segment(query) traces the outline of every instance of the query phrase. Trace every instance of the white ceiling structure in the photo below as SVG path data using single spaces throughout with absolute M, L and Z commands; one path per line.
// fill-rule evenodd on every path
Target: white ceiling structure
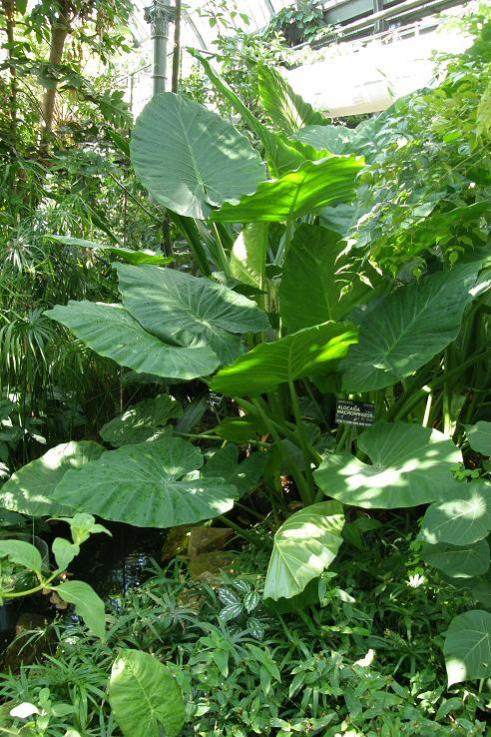
M 400 29 L 390 30 L 367 39 L 337 43 L 326 49 L 322 60 L 311 63 L 303 50 L 299 66 L 285 73 L 293 89 L 318 108 L 336 117 L 384 110 L 396 99 L 431 83 L 433 76 L 433 55 L 435 51 L 462 52 L 470 42 L 458 32 L 437 24 L 434 18 L 420 21 L 405 32 Z M 129 77 L 129 94 L 134 114 L 138 115 L 152 94 L 151 66 L 152 58 L 152 45 L 149 25 L 144 19 L 144 9 L 152 0 L 135 0 L 133 32 L 139 46 L 131 63 L 132 72 Z M 211 4 L 203 0 L 190 0 L 185 2 L 182 34 L 182 46 L 213 52 L 218 30 L 210 25 L 209 10 Z M 242 30 L 254 31 L 265 27 L 275 11 L 292 4 L 292 0 L 230 0 L 230 7 L 234 6 L 249 17 L 250 21 L 246 26 L 238 16 L 233 23 L 242 25 Z M 184 53 L 183 70 L 185 75 L 191 68 L 193 59 Z M 221 27 L 220 33 L 235 33 L 233 28 L 225 29 Z M 462 12 L 462 8 L 455 8 L 453 14 Z M 329 0 L 323 5 L 332 5 L 335 0 Z M 295 53 L 292 49 L 292 66 L 295 59 Z M 169 43 L 169 55 L 173 44 Z
M 402 35 L 399 31 L 383 34 L 370 40 L 346 42 L 332 46 L 322 61 L 302 65 L 284 74 L 295 91 L 316 108 L 336 117 L 384 111 L 397 99 L 424 87 L 431 86 L 435 81 L 434 53 L 462 53 L 470 44 L 470 38 L 455 29 L 448 28 L 443 24 L 426 32 L 423 22 L 413 29 L 412 35 Z
M 133 110 L 136 116 L 151 97 L 152 91 L 151 73 L 152 45 L 150 37 L 150 27 L 144 17 L 145 7 L 151 5 L 151 0 L 134 0 L 135 8 L 132 31 L 139 46 L 136 52 L 133 64 L 135 70 L 144 68 L 142 72 L 136 71 L 130 83 L 131 90 L 130 95 Z M 210 52 L 215 51 L 214 43 L 219 33 L 225 35 L 235 33 L 234 28 L 214 27 L 210 24 L 209 8 L 210 3 L 205 0 L 183 0 L 182 40 L 182 48 L 190 47 Z M 232 22 L 237 29 L 240 23 L 242 30 L 254 32 L 266 26 L 274 13 L 291 4 L 291 0 L 231 0 L 229 7 L 247 15 L 250 21 L 246 24 L 237 16 Z M 194 62 L 191 56 L 183 53 L 183 74 L 189 72 Z M 169 43 L 169 55 L 173 51 Z M 173 31 L 171 26 L 170 33 L 171 39 Z
M 217 36 L 217 29 L 210 26 L 207 15 L 210 4 L 207 0 L 184 0 L 183 4 L 184 14 L 184 45 L 197 47 L 204 42 L 208 50 L 213 51 L 213 42 Z M 245 28 L 251 31 L 255 31 L 266 26 L 273 15 L 284 7 L 291 5 L 292 0 L 231 0 L 230 5 L 230 10 L 235 6 L 239 12 L 245 13 L 251 21 Z M 151 4 L 151 0 L 133 0 L 136 7 L 134 15 L 134 32 L 137 39 L 142 43 L 149 38 L 149 26 L 144 20 L 144 8 Z M 240 19 L 236 19 L 236 24 L 241 23 Z

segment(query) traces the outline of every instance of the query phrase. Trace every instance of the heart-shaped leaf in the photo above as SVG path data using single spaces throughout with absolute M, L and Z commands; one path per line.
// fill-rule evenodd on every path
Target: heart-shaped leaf
M 444 495 L 440 496 L 440 500 L 429 507 L 423 519 L 421 527 L 421 538 L 432 544 L 440 542 L 463 546 L 470 545 L 485 538 L 491 531 L 491 485 L 484 481 L 476 481 L 469 483 L 459 483 L 448 489 Z
M 444 648 L 444 652 L 449 686 L 468 680 L 486 678 L 491 675 L 491 613 L 480 610 L 473 610 L 460 615 L 453 619 L 446 633 Z
M 55 490 L 54 500 L 62 500 L 77 510 L 90 512 L 105 519 L 122 522 L 140 527 L 173 527 L 219 516 L 231 509 L 238 494 L 236 486 L 222 478 L 209 477 L 203 478 L 199 472 L 204 460 L 199 449 L 179 438 L 169 437 L 161 440 L 126 446 L 103 454 L 99 460 L 88 465 L 78 473 L 67 473 Z
M 219 222 L 241 223 L 262 222 L 284 222 L 308 213 L 314 213 L 328 205 L 349 201 L 354 197 L 356 177 L 363 166 L 362 160 L 352 157 L 338 157 L 334 156 L 317 161 L 307 161 L 299 169 L 274 180 L 261 183 L 254 194 L 243 197 L 237 205 L 226 204 L 212 214 L 212 219 Z
M 273 67 L 260 64 L 258 68 L 258 75 L 259 91 L 261 102 L 267 114 L 278 129 L 289 135 L 308 125 L 316 125 L 320 126 L 328 122 L 321 113 L 314 110 L 300 95 L 296 94 L 282 74 Z
M 187 50 L 200 62 L 213 85 L 230 104 L 232 109 L 241 116 L 242 120 L 262 143 L 269 168 L 274 176 L 280 176 L 285 173 L 298 169 L 306 160 L 315 160 L 319 152 L 307 145 L 290 139 L 284 134 L 275 132 L 259 121 L 242 101 L 235 92 L 216 71 L 211 65 L 208 60 L 192 49 Z
M 357 339 L 357 330 L 348 323 L 327 323 L 305 329 L 273 342 L 260 344 L 241 357 L 231 366 L 226 367 L 219 372 L 211 383 L 213 391 L 232 396 L 252 396 L 275 390 L 279 385 L 301 378 L 325 373 L 336 366 L 336 362 L 345 356 L 349 348 Z
M 51 449 L 41 457 L 20 468 L 0 489 L 0 505 L 8 509 L 36 517 L 43 516 L 65 514 L 71 510 L 62 502 L 56 504 L 53 499 L 54 489 L 69 469 L 79 470 L 86 464 L 98 458 L 104 451 L 103 447 L 91 441 L 82 441 L 62 444 Z
M 144 400 L 130 407 L 122 414 L 104 425 L 99 433 L 105 441 L 116 447 L 124 445 L 144 442 L 150 438 L 171 419 L 180 417 L 182 413 L 182 407 L 173 397 L 164 394 L 151 399 Z
M 240 344 L 234 333 L 242 334 L 261 331 L 269 327 L 267 316 L 252 300 L 206 278 L 198 278 L 175 270 L 149 266 L 135 267 L 124 265 L 117 265 L 118 275 L 124 305 L 145 329 L 164 340 L 187 346 L 200 341 L 208 344 L 224 363 L 233 361 L 239 352 Z
M 137 175 L 158 203 L 181 215 L 199 219 L 207 219 L 212 206 L 219 206 L 226 201 L 238 201 L 242 195 L 253 192 L 265 177 L 264 167 L 259 157 L 245 136 L 239 133 L 234 127 L 206 108 L 182 96 L 171 93 L 163 93 L 154 97 L 139 117 L 132 135 L 131 148 L 131 157 Z
M 238 447 L 230 443 L 226 447 L 215 451 L 204 467 L 202 474 L 204 478 L 223 478 L 238 489 L 240 497 L 255 490 L 259 483 L 268 460 L 268 454 L 261 452 L 256 452 L 251 454 L 246 458 L 239 462 L 239 452 Z
M 451 271 L 437 274 L 427 277 L 414 284 L 400 288 L 383 299 L 361 322 L 359 344 L 351 350 L 345 363 L 344 388 L 350 392 L 366 392 L 388 387 L 420 368 L 457 337 L 464 311 L 473 298 L 471 289 L 475 286 L 480 264 L 471 263 L 458 266 Z
M 451 578 L 472 578 L 483 574 L 488 571 L 490 564 L 490 551 L 489 546 L 486 540 L 481 540 L 474 544 L 461 547 L 449 544 L 441 543 L 433 544 L 424 544 L 422 552 L 422 558 L 428 564 L 437 568 Z
M 358 441 L 358 450 L 370 457 L 370 465 L 349 454 L 328 454 L 315 473 L 315 481 L 325 494 L 349 505 L 367 508 L 400 508 L 418 506 L 446 497 L 451 489 L 458 484 L 450 471 L 463 457 L 449 438 L 437 431 L 414 424 L 380 422 L 362 434 Z
M 139 373 L 146 373 L 165 378 L 188 380 L 209 375 L 217 367 L 219 362 L 215 353 L 208 346 L 178 347 L 166 344 L 148 332 L 120 305 L 71 301 L 65 306 L 58 305 L 46 312 L 47 316 L 66 326 L 81 340 L 97 353 Z
M 491 422 L 483 421 L 478 421 L 475 425 L 466 427 L 466 434 L 470 447 L 475 451 L 485 456 L 491 456 Z
M 309 145 L 318 150 L 327 151 L 337 155 L 356 154 L 363 152 L 354 148 L 356 138 L 354 129 L 339 125 L 320 125 L 310 124 L 300 130 L 293 135 L 294 139 L 303 143 Z
M 109 700 L 114 718 L 125 737 L 177 737 L 185 723 L 185 709 L 181 689 L 170 672 L 156 657 L 137 650 L 126 649 L 121 651 L 112 668 L 109 684 Z
M 295 331 L 331 320 L 341 320 L 360 303 L 369 298 L 374 290 L 354 275 L 344 276 L 339 274 L 342 264 L 340 256 L 345 244 L 340 235 L 328 230 L 324 227 L 302 224 L 297 229 L 286 255 L 279 292 L 281 317 L 290 330 Z
M 341 535 L 344 523 L 343 506 L 336 502 L 325 502 L 309 506 L 292 515 L 275 533 L 274 545 L 267 572 L 263 597 L 272 599 L 289 598 L 301 593 L 309 582 L 320 575 L 335 558 L 343 540 Z

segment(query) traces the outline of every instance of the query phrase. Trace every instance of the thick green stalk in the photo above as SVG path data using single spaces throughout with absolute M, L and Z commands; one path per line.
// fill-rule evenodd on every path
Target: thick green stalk
M 224 516 L 220 516 L 218 519 L 226 526 L 234 530 L 237 534 L 248 542 L 252 544 L 257 548 L 262 549 L 265 547 L 263 542 L 256 534 L 242 528 Z
M 449 370 L 447 374 L 443 375 L 429 383 L 432 392 L 441 386 L 444 382 L 462 374 L 465 369 L 491 355 L 491 347 L 478 355 L 473 355 L 468 359 L 453 369 Z M 422 399 L 421 394 L 425 392 L 421 385 L 418 389 L 411 391 L 410 395 L 405 397 L 405 401 L 399 404 L 397 411 L 389 414 L 387 419 L 398 420 L 407 415 Z
M 273 438 L 284 461 L 290 468 L 301 498 L 303 503 L 307 505 L 311 503 L 311 489 L 308 483 L 298 465 L 288 454 L 283 445 L 282 440 L 274 424 L 270 420 L 267 414 L 263 409 L 260 402 L 253 398 L 252 403 L 268 431 Z
M 215 239 L 216 250 L 220 265 L 223 272 L 228 280 L 231 280 L 232 278 L 229 261 L 223 245 L 221 235 L 215 223 L 213 223 L 213 228 L 215 235 Z
M 298 435 L 305 460 L 307 481 L 310 488 L 309 503 L 312 503 L 315 495 L 314 484 L 311 466 L 312 458 L 312 450 L 307 440 L 304 423 L 303 422 L 299 400 L 294 383 L 291 379 L 289 382 L 289 388 L 292 406 L 297 428 Z

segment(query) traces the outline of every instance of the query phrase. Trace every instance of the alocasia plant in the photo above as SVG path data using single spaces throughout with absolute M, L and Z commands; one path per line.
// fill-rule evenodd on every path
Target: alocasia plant
M 229 443 L 204 462 L 202 450 L 180 437 L 178 413 L 170 397 L 155 399 L 156 405 L 132 406 L 101 430 L 102 438 L 118 450 L 104 450 L 94 443 L 56 451 L 52 468 L 42 458 L 20 470 L 1 490 L 5 507 L 47 516 L 60 506 L 138 525 L 173 526 L 216 517 L 231 510 L 236 500 L 262 482 L 276 514 L 284 519 L 283 478 L 291 476 L 303 506 L 277 528 L 265 589 L 267 598 L 294 598 L 333 561 L 342 542 L 343 506 L 387 509 L 428 506 L 422 525 L 425 559 L 444 572 L 452 566 L 462 579 L 472 567 L 484 573 L 488 561 L 487 482 L 458 483 L 452 472 L 468 442 L 480 453 L 485 444 L 485 429 L 463 431 L 476 419 L 477 397 L 489 395 L 488 292 L 485 257 L 480 253 L 453 268 L 432 253 L 424 276 L 384 271 L 374 259 L 355 258 L 340 224 L 353 216 L 353 202 L 365 175 L 363 154 L 372 162 L 385 139 L 381 133 L 390 111 L 349 133 L 318 117 L 292 94 L 285 82 L 271 90 L 273 75 L 264 73 L 260 87 L 269 119 L 282 125 L 276 132 L 257 119 L 204 59 L 205 72 L 240 116 L 264 151 L 265 164 L 243 134 L 197 104 L 171 94 L 157 96 L 136 124 L 131 151 L 136 171 L 152 196 L 167 208 L 172 221 L 187 237 L 202 274 L 197 276 L 165 265 L 124 263 L 117 266 L 122 304 L 70 303 L 47 312 L 86 345 L 124 367 L 179 382 L 197 379 L 228 399 L 229 412 L 205 438 Z M 336 398 L 374 404 L 375 426 L 363 431 L 334 423 Z M 456 659 L 461 651 L 458 620 L 447 636 L 447 657 Z M 245 445 L 247 458 L 242 463 L 232 438 Z M 466 674 L 482 676 L 481 666 L 471 662 Z M 475 631 L 488 626 L 484 616 Z

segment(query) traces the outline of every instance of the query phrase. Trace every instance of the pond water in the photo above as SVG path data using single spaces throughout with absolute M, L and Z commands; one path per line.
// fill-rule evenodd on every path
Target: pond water
M 148 578 L 151 559 L 160 560 L 162 547 L 167 533 L 163 530 L 136 528 L 126 524 L 104 524 L 112 532 L 112 537 L 102 534 L 93 536 L 82 546 L 81 553 L 70 567 L 70 572 L 74 578 L 83 580 L 90 584 L 102 598 L 113 600 L 116 605 L 131 589 L 139 586 Z M 16 625 L 22 617 L 32 613 L 34 617 L 41 615 L 49 620 L 55 616 L 55 609 L 49 602 L 48 597 L 37 596 L 23 599 L 0 608 L 0 657 L 3 655 L 15 635 Z M 52 529 L 51 539 L 45 538 L 50 546 L 55 536 L 66 536 L 66 526 Z

